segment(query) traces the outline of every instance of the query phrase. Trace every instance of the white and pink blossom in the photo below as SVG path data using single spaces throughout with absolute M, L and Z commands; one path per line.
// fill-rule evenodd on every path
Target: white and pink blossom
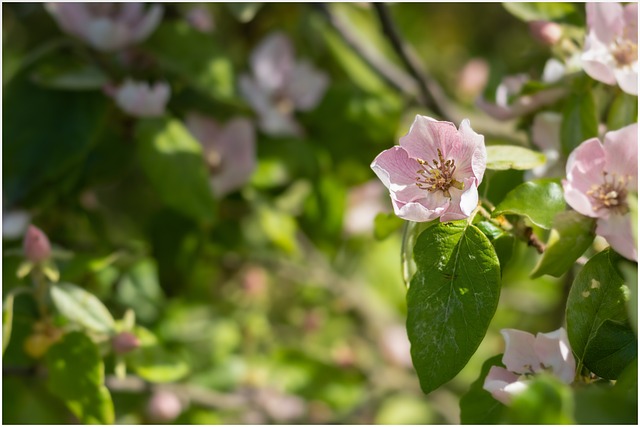
M 635 123 L 618 130 L 607 132 L 602 143 L 596 137 L 585 141 L 570 154 L 566 167 L 566 178 L 563 182 L 565 199 L 574 210 L 586 216 L 597 218 L 596 234 L 604 237 L 617 252 L 630 259 L 637 261 L 637 246 L 633 237 L 630 210 L 627 196 L 631 192 L 637 193 L 638 182 L 638 125 Z
M 114 98 L 117 105 L 125 112 L 135 117 L 158 117 L 164 115 L 166 106 L 170 95 L 170 88 L 168 84 L 164 82 L 157 82 L 153 85 L 143 82 L 137 82 L 127 78 L 124 83 L 119 86 L 105 88 L 105 92 Z
M 535 336 L 528 332 L 512 329 L 501 329 L 505 342 L 505 349 L 502 361 L 506 368 L 495 366 L 491 368 L 485 380 L 483 388 L 492 394 L 495 399 L 507 405 L 511 402 L 512 398 L 526 389 L 530 381 L 530 376 L 542 372 L 549 372 L 567 384 L 572 383 L 575 376 L 576 364 L 565 328 L 560 328 L 555 331 L 547 333 L 539 333 Z
M 419 222 L 430 221 L 437 218 L 442 222 L 467 218 L 478 205 L 478 194 L 477 189 L 483 178 L 486 166 L 486 150 L 483 137 L 472 130 L 468 119 L 463 120 L 458 130 L 453 123 L 433 119 L 425 116 L 417 115 L 408 133 L 400 139 L 400 145 L 384 151 L 376 157 L 370 166 L 378 177 L 389 190 L 394 210 L 399 217 L 407 220 Z
M 221 197 L 242 187 L 249 179 L 256 166 L 255 131 L 251 121 L 245 118 L 236 118 L 222 126 L 212 119 L 197 113 L 189 113 L 186 118 L 186 123 L 189 130 L 203 147 L 203 154 L 211 175 L 210 182 L 213 192 L 217 197 Z
M 81 39 L 94 48 L 101 51 L 110 52 L 119 50 L 146 39 L 159 24 L 163 14 L 163 6 L 155 5 L 145 9 L 144 3 L 57 3 L 46 4 L 46 9 L 49 11 L 63 31 Z
M 633 95 L 638 95 L 638 3 L 631 3 L 624 6 L 618 3 L 587 3 L 586 7 L 588 31 L 582 56 L 583 67 L 586 73 L 594 79 L 610 85 L 619 85 L 622 90 Z
M 545 164 L 537 167 L 529 171 L 525 172 L 525 178 L 529 179 L 547 177 L 559 177 L 564 175 L 564 164 L 561 160 L 561 143 L 560 139 L 562 116 L 559 112 L 545 111 L 535 115 L 531 129 L 531 137 L 533 144 L 537 146 L 544 154 L 546 158 Z
M 294 111 L 309 111 L 318 104 L 325 92 L 329 82 L 327 75 L 317 70 L 307 61 L 296 61 L 294 57 L 294 48 L 289 38 L 280 32 L 269 35 L 257 46 L 250 56 L 250 62 L 252 75 L 245 74 L 239 77 L 240 89 L 243 95 L 258 114 L 260 128 L 268 134 L 281 136 L 288 135 L 300 135 L 302 131 L 301 127 L 295 120 Z

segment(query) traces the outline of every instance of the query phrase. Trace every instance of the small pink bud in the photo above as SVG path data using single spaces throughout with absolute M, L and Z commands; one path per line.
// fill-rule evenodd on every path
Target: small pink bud
M 174 420 L 180 415 L 183 409 L 182 404 L 178 397 L 173 392 L 166 390 L 159 390 L 154 393 L 148 403 L 147 408 L 147 413 L 151 421 L 159 423 L 161 422 L 166 423 L 172 422 Z
M 112 346 L 114 351 L 119 354 L 124 354 L 134 350 L 140 346 L 140 341 L 133 333 L 129 332 L 122 332 L 113 337 L 112 342 Z
M 529 22 L 529 29 L 532 36 L 541 44 L 551 46 L 556 44 L 562 36 L 562 28 L 559 24 L 552 22 L 541 20 Z
M 49 258 L 51 254 L 51 248 L 49 240 L 45 234 L 38 228 L 32 225 L 31 224 L 28 228 L 23 241 L 23 248 L 26 258 L 33 262 L 40 262 Z

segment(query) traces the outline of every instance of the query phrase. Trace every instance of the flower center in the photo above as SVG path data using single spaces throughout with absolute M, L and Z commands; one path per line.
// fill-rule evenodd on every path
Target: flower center
M 637 62 L 638 58 L 638 48 L 637 44 L 627 39 L 623 39 L 615 42 L 612 48 L 612 55 L 618 66 L 621 67 L 632 65 L 633 63 Z
M 617 177 L 615 173 L 610 174 L 610 180 L 607 172 L 603 172 L 604 183 L 598 185 L 594 185 L 586 194 L 591 197 L 594 212 L 603 209 L 608 209 L 614 213 L 622 215 L 626 214 L 629 210 L 627 202 L 627 184 L 630 179 L 629 175 Z
M 222 170 L 223 166 L 222 158 L 218 152 L 213 150 L 206 153 L 205 156 L 206 164 L 211 175 L 215 175 L 219 174 Z
M 417 171 L 416 184 L 419 188 L 427 190 L 430 192 L 441 191 L 445 197 L 452 198 L 448 188 L 453 187 L 460 190 L 464 190 L 464 184 L 458 181 L 453 178 L 456 168 L 455 161 L 451 159 L 445 161 L 440 149 L 437 149 L 438 160 L 432 159 L 432 165 L 428 162 L 422 159 L 416 159 L 423 168 Z

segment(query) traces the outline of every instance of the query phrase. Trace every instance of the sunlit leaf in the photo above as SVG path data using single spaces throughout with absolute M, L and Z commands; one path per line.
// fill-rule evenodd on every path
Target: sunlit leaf
M 524 170 L 528 170 L 545 164 L 546 160 L 545 154 L 522 147 L 511 145 L 492 145 L 486 147 L 487 153 L 487 161 L 486 165 L 487 169 L 502 170 L 511 169 Z
M 55 306 L 59 312 L 70 320 L 79 324 L 91 330 L 99 332 L 106 333 L 113 331 L 115 327 L 115 322 L 109 311 L 99 299 L 91 293 L 75 285 L 67 283 L 58 283 L 51 286 L 51 298 Z
M 543 228 L 548 229 L 552 227 L 555 215 L 564 210 L 565 206 L 564 193 L 562 187 L 558 181 L 553 179 L 539 179 L 526 182 L 520 185 L 508 193 L 502 202 L 498 204 L 492 214 L 494 217 L 499 215 L 510 214 L 521 215 L 528 218 L 535 224 Z

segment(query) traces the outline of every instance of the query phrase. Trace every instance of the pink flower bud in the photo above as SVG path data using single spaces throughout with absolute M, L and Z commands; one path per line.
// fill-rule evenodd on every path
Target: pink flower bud
M 45 234 L 38 228 L 32 225 L 31 224 L 28 228 L 23 241 L 23 248 L 26 258 L 33 262 L 40 262 L 49 258 L 51 253 L 51 248 L 49 240 Z
M 551 46 L 556 44 L 562 36 L 562 28 L 559 24 L 552 22 L 541 20 L 529 22 L 529 29 L 532 36 L 541 44 Z
M 148 403 L 147 408 L 147 413 L 151 421 L 159 423 L 161 422 L 166 423 L 172 422 L 174 420 L 180 415 L 183 409 L 181 401 L 173 392 L 166 390 L 159 390 L 154 393 Z
M 124 354 L 134 350 L 140 346 L 140 341 L 133 333 L 129 332 L 122 332 L 115 336 L 112 340 L 112 346 L 114 351 L 118 354 Z

